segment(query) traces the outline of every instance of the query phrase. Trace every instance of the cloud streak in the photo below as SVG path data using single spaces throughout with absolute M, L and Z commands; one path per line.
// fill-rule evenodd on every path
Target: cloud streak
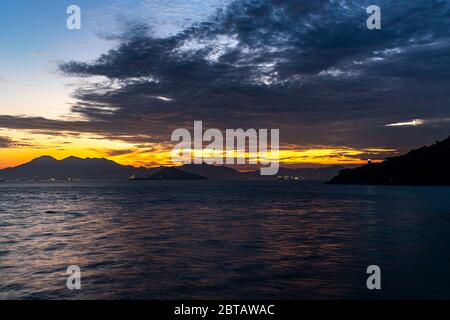
M 416 119 L 411 121 L 405 122 L 401 122 L 389 124 L 385 125 L 388 127 L 405 126 L 419 126 L 424 124 L 424 120 L 420 119 Z
M 0 137 L 0 149 L 3 148 L 8 148 L 14 145 L 14 143 L 8 138 L 4 137 Z
M 415 119 L 410 121 L 393 123 L 391 124 L 387 124 L 386 127 L 393 127 L 410 126 L 414 126 L 412 127 L 419 126 L 430 125 L 435 126 L 444 125 L 450 123 L 450 118 L 438 118 L 436 119 Z

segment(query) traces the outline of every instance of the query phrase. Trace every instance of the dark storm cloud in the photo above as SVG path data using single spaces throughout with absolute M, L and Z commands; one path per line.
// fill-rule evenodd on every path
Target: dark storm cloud
M 75 95 L 79 102 L 72 110 L 88 120 L 82 123 L 65 123 L 36 118 L 31 120 L 17 118 L 10 123 L 41 129 L 76 130 L 122 136 L 133 135 L 169 140 L 171 130 L 176 127 L 190 127 L 193 120 L 203 120 L 208 127 L 228 128 L 245 127 L 281 128 L 282 141 L 297 144 L 348 145 L 357 146 L 402 146 L 418 145 L 449 133 L 449 124 L 420 128 L 386 128 L 386 124 L 420 118 L 449 118 L 450 52 L 450 2 L 437 0 L 377 1 L 382 11 L 382 30 L 371 31 L 366 28 L 367 8 L 373 1 L 246 0 L 235 2 L 209 19 L 169 38 L 152 38 L 145 26 L 139 25 L 124 33 L 119 47 L 104 54 L 92 63 L 68 62 L 59 66 L 64 73 L 83 77 L 102 76 L 104 81 L 77 90 Z M 0 126 L 8 126 L 9 120 L 0 117 Z

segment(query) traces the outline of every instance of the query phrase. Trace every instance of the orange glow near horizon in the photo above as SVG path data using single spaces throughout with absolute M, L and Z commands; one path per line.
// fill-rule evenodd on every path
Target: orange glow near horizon
M 97 136 L 67 133 L 53 136 L 25 131 L 13 130 L 0 130 L 0 136 L 8 138 L 13 142 L 10 146 L 0 149 L 0 169 L 16 166 L 28 162 L 37 157 L 48 155 L 60 160 L 70 156 L 74 156 L 82 158 L 105 158 L 124 165 L 151 167 L 163 165 L 178 165 L 172 161 L 172 144 L 154 143 L 136 145 L 132 143 L 116 140 L 105 139 Z M 281 147 L 279 153 L 280 165 L 299 165 L 303 164 L 324 165 L 355 165 L 367 163 L 367 159 L 362 157 L 368 154 L 379 155 L 387 155 L 396 151 L 392 149 L 374 148 L 360 149 L 345 147 L 328 147 L 324 146 L 301 149 L 292 145 Z M 260 155 L 241 152 L 233 152 L 233 157 L 254 158 L 258 159 L 274 157 L 269 154 L 264 157 Z M 211 150 L 203 150 L 203 157 L 219 156 Z

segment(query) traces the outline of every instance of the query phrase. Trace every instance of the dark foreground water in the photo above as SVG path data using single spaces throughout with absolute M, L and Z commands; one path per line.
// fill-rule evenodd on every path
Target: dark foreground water
M 0 299 L 106 298 L 183 299 L 232 299 L 405 298 L 450 298 L 450 187 L 407 187 L 333 186 L 316 183 L 251 182 L 157 182 L 157 181 L 105 183 L 0 183 Z M 382 268 L 382 291 L 374 292 L 366 288 L 366 267 L 373 264 Z M 71 291 L 66 288 L 66 270 L 69 265 L 79 265 L 82 272 L 82 291 Z

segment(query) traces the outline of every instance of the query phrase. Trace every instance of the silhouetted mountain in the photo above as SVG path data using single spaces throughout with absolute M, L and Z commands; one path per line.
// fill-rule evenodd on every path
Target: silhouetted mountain
M 83 159 L 75 157 L 69 157 L 59 161 L 49 156 L 44 156 L 35 159 L 25 164 L 12 168 L 8 168 L 0 171 L 0 177 L 7 180 L 26 179 L 48 180 L 53 178 L 59 180 L 65 180 L 69 178 L 104 180 L 121 179 L 127 179 L 132 176 L 135 176 L 136 180 L 144 180 L 153 179 L 154 174 L 160 172 L 165 169 L 174 169 L 169 167 L 145 168 L 142 167 L 138 168 L 131 166 L 123 166 L 107 159 L 97 158 L 91 158 Z M 179 179 L 190 179 L 190 176 L 181 176 L 179 171 L 190 174 L 213 180 L 275 180 L 277 176 L 281 175 L 286 176 L 300 176 L 305 180 L 329 180 L 339 172 L 343 167 L 336 166 L 332 167 L 316 168 L 302 168 L 298 169 L 280 168 L 278 175 L 272 176 L 261 176 L 259 170 L 248 172 L 240 172 L 232 168 L 224 166 L 216 166 L 204 164 L 197 165 L 192 164 L 176 167 L 177 171 L 170 170 L 162 171 L 164 179 L 172 179 L 172 174 Z
M 138 168 L 130 166 L 123 166 L 107 159 L 95 158 L 91 158 L 83 159 L 75 157 L 70 157 L 59 161 L 49 156 L 43 156 L 25 164 L 12 168 L 8 168 L 0 171 L 0 176 L 8 180 L 23 179 L 32 179 L 47 180 L 53 178 L 59 180 L 65 180 L 69 178 L 90 179 L 101 179 L 105 180 L 118 179 L 127 179 L 130 175 L 142 176 L 148 174 L 148 170 L 144 168 Z
M 390 158 L 383 162 L 378 164 L 370 164 L 353 169 L 342 170 L 339 175 L 333 178 L 329 183 L 334 184 L 363 184 L 386 185 L 450 185 L 450 137 L 445 140 L 430 146 L 411 151 L 405 155 L 397 157 Z
M 195 174 L 185 172 L 176 168 L 170 167 L 163 167 L 157 172 L 152 175 L 149 179 L 150 180 L 209 180 L 206 177 Z

